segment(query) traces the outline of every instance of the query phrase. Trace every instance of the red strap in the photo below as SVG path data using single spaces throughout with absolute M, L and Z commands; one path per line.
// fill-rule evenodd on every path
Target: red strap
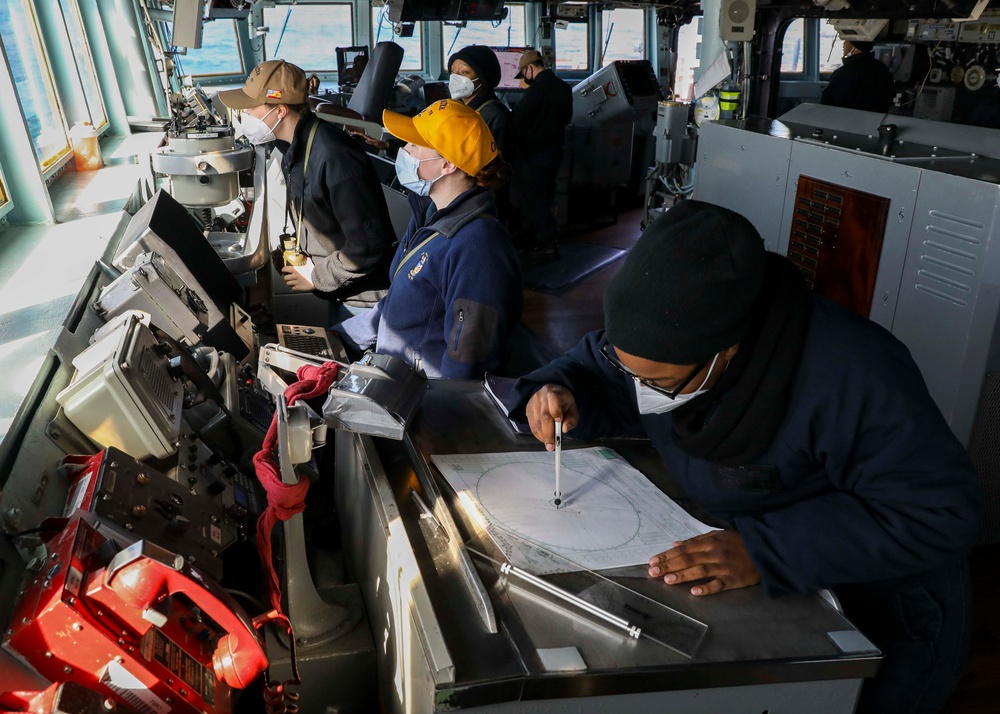
M 276 521 L 285 521 L 305 509 L 305 498 L 309 485 L 308 479 L 302 478 L 294 485 L 284 484 L 281 478 L 279 462 L 274 452 L 277 442 L 277 415 L 276 413 L 264 439 L 262 449 L 252 457 L 258 479 L 266 491 L 268 506 L 257 522 L 257 544 L 262 563 L 267 574 L 270 597 L 275 610 L 282 613 L 280 585 L 272 561 L 271 534 Z M 331 361 L 319 366 L 305 365 L 297 371 L 298 380 L 284 391 L 289 407 L 302 399 L 309 399 L 326 393 L 335 380 L 338 365 Z

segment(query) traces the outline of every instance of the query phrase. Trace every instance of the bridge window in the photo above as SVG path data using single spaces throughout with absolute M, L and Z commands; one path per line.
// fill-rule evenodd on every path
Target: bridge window
M 819 102 L 823 85 L 830 75 L 842 65 L 842 43 L 833 27 L 822 18 L 796 18 L 786 24 L 781 44 L 781 61 L 780 70 L 781 82 L 779 86 L 777 102 L 773 109 L 774 116 L 780 116 L 801 102 Z
M 73 55 L 76 68 L 84 93 L 92 125 L 99 129 L 107 124 L 107 118 L 99 88 L 95 69 L 89 45 L 86 38 L 77 0 L 60 0 L 61 7 L 64 20 L 71 44 L 74 49 Z
M 701 54 L 701 43 L 703 23 L 703 17 L 695 17 L 687 24 L 681 26 L 678 31 L 677 52 L 677 63 L 674 84 L 674 93 L 676 98 L 681 101 L 693 101 L 694 72 L 700 66 Z
M 525 18 L 525 6 L 521 4 L 507 4 L 508 16 L 497 24 L 489 21 L 470 21 L 464 26 L 445 24 L 442 28 L 442 55 L 443 65 L 447 64 L 448 58 L 456 51 L 467 45 L 483 45 L 497 47 L 522 47 L 526 45 Z
M 838 37 L 836 31 L 830 24 L 819 18 L 801 18 L 791 21 L 787 26 L 782 42 L 781 73 L 786 80 L 819 82 L 822 75 L 828 75 L 840 67 L 842 63 L 842 41 Z
M 589 22 L 568 22 L 561 27 L 557 25 L 555 31 L 556 70 L 567 71 L 590 71 L 590 27 Z
M 419 22 L 415 24 L 412 36 L 404 37 L 394 34 L 393 24 L 389 17 L 389 5 L 371 8 L 371 18 L 372 48 L 380 41 L 392 41 L 404 48 L 404 55 L 400 69 L 404 71 L 422 71 L 423 64 L 422 26 Z
M 203 26 L 202 47 L 198 49 L 188 48 L 184 55 L 174 55 L 181 75 L 189 75 L 197 77 L 235 75 L 241 75 L 246 73 L 240 52 L 235 20 L 217 19 L 212 21 L 206 21 Z
M 349 47 L 354 45 L 353 12 L 351 4 L 340 3 L 325 5 L 284 5 L 273 8 L 264 8 L 264 24 L 270 28 L 268 38 L 268 57 L 275 59 L 283 59 L 300 67 L 307 72 L 337 72 L 335 47 Z
M 835 29 L 827 22 L 819 22 L 819 74 L 826 74 L 831 73 L 840 67 L 842 63 L 842 42 L 839 38 Z
M 805 70 L 805 53 L 806 49 L 805 34 L 805 20 L 800 18 L 791 22 L 785 32 L 782 43 L 781 74 L 802 74 Z
M 9 200 L 5 185 L 1 179 L 0 181 L 0 207 L 6 206 Z
M 69 152 L 69 145 L 62 113 L 58 102 L 53 80 L 45 55 L 36 17 L 30 0 L 11 0 L 0 3 L 0 31 L 10 68 L 14 78 L 18 96 L 32 139 L 36 155 L 42 168 L 48 168 Z
M 602 15 L 603 38 L 602 45 L 603 66 L 617 60 L 628 60 L 645 59 L 646 53 L 645 10 L 640 9 L 617 8 L 610 10 L 603 10 Z

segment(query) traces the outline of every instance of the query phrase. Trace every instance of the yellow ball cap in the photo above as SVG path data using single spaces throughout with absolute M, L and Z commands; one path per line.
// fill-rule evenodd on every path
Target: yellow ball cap
M 394 136 L 404 141 L 432 149 L 467 174 L 474 176 L 498 156 L 496 143 L 487 125 L 478 112 L 461 102 L 453 100 L 443 100 L 432 104 L 413 118 L 387 110 L 383 111 L 383 126 Z

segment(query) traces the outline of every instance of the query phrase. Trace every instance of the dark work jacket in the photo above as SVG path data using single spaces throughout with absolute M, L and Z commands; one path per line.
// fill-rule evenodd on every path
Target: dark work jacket
M 519 157 L 529 157 L 551 147 L 562 147 L 565 128 L 572 119 L 572 91 L 570 86 L 549 69 L 539 73 L 534 82 L 530 85 L 522 98 L 513 107 L 512 112 L 517 138 Z
M 493 91 L 489 90 L 473 98 L 468 106 L 478 111 L 489 128 L 493 136 L 502 158 L 509 164 L 513 162 L 516 149 L 515 139 L 516 135 L 513 125 L 511 110 L 497 97 Z
M 341 300 L 353 305 L 371 306 L 383 296 L 388 285 L 387 270 L 394 250 L 395 238 L 381 186 L 366 153 L 356 141 L 339 128 L 310 114 L 298 121 L 292 143 L 276 142 L 283 153 L 282 168 L 290 195 L 291 224 L 298 220 L 298 212 L 305 196 L 303 214 L 304 230 L 298 229 L 301 248 L 312 256 L 315 266 L 311 281 L 324 298 Z M 310 128 L 318 123 L 308 163 L 308 174 L 303 188 L 303 172 L 306 146 Z
M 968 122 L 971 126 L 976 126 L 995 129 L 1000 129 L 1000 91 L 994 87 L 978 93 L 983 95 L 973 111 Z
M 644 432 L 656 447 L 672 478 L 701 508 L 736 525 L 769 594 L 804 593 L 855 583 L 876 598 L 965 555 L 978 531 L 981 495 L 970 460 L 929 395 L 921 375 L 905 346 L 884 329 L 825 299 L 815 297 L 800 362 L 794 376 L 787 412 L 770 446 L 751 466 L 759 467 L 755 474 L 718 468 L 679 449 L 673 441 L 672 414 L 639 415 L 634 382 L 610 365 L 599 352 L 603 332 L 592 333 L 566 355 L 518 382 L 522 403 L 543 383 L 563 384 L 575 394 L 581 423 L 568 434 L 578 439 Z
M 884 113 L 888 112 L 895 93 L 892 75 L 888 67 L 868 52 L 864 52 L 844 58 L 842 66 L 833 73 L 827 86 L 823 91 L 821 97 L 821 104 Z
M 478 186 L 462 194 L 446 207 L 435 212 L 427 200 L 415 197 L 410 201 L 415 213 L 397 250 L 391 266 L 392 283 L 387 295 L 374 309 L 329 328 L 343 337 L 346 346 L 359 352 L 376 345 L 379 353 L 401 358 L 409 364 L 422 369 L 429 378 L 481 379 L 485 372 L 498 370 L 506 358 L 509 338 L 520 319 L 523 299 L 520 266 L 509 235 L 497 218 L 493 193 Z

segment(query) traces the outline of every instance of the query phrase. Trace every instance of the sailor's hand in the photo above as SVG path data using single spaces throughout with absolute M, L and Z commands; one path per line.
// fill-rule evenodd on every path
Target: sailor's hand
M 526 416 L 533 435 L 540 441 L 545 444 L 547 450 L 552 451 L 554 447 L 555 437 L 554 421 L 562 421 L 564 433 L 575 427 L 579 420 L 579 416 L 574 396 L 567 388 L 557 385 L 545 385 L 532 396 L 526 407 Z
M 305 265 L 299 266 L 286 266 L 282 268 L 282 274 L 287 285 L 293 290 L 297 292 L 312 292 L 315 288 L 311 281 L 311 277 L 315 266 L 312 260 L 308 259 Z
M 390 145 L 388 141 L 385 141 L 368 136 L 363 130 L 348 129 L 348 133 L 369 145 L 379 150 L 387 150 Z
M 649 577 L 662 577 L 667 584 L 676 584 L 705 579 L 709 580 L 691 588 L 692 595 L 699 596 L 755 585 L 761 581 L 760 575 L 750 558 L 741 535 L 733 530 L 718 530 L 683 541 L 674 543 L 674 547 L 649 559 Z

